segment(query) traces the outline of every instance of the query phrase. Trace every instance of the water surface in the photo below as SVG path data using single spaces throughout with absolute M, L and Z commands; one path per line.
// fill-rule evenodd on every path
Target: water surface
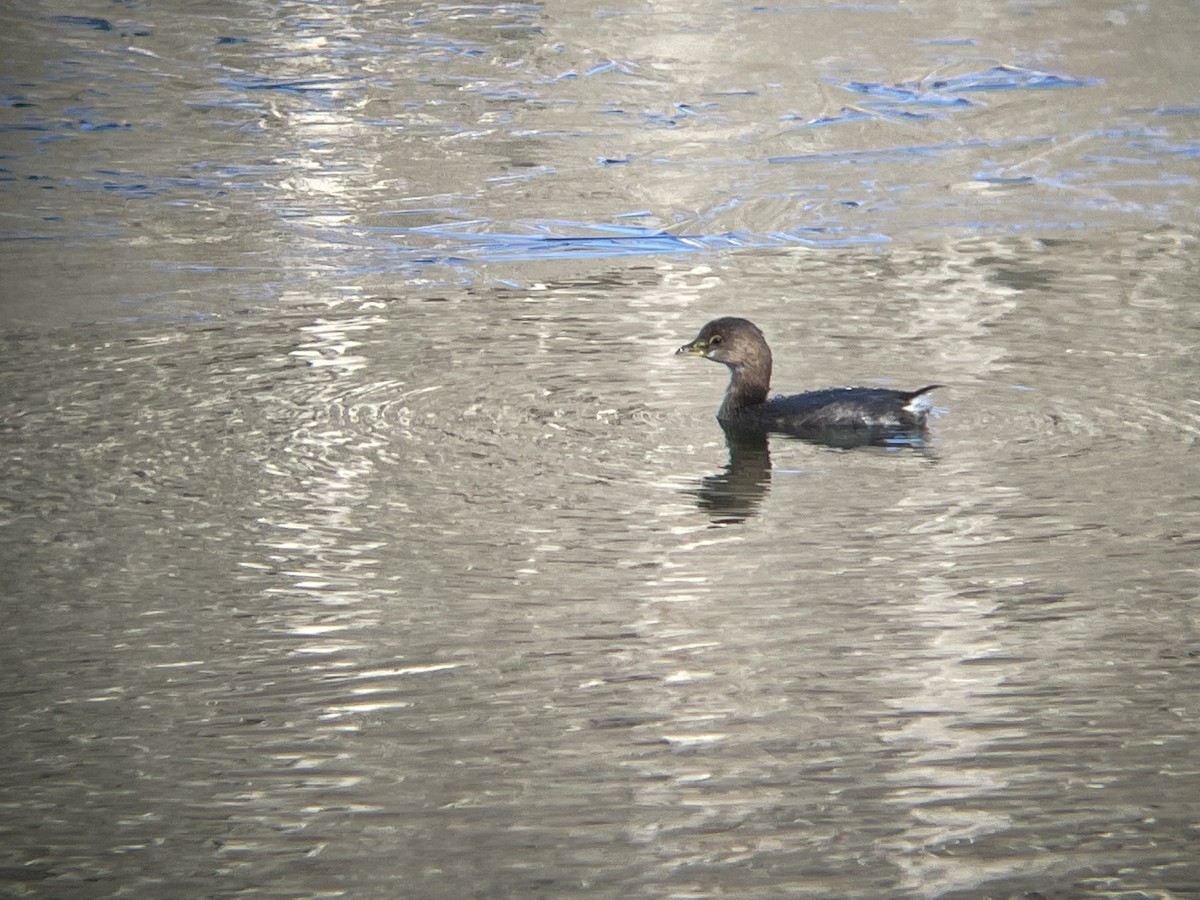
M 0 585 L 6 762 L 0 768 L 0 877 L 12 896 L 824 897 L 1191 896 L 1199 893 L 1200 690 L 1197 344 L 1197 25 L 1188 4 L 1091 8 L 1053 4 L 735 5 L 204 4 L 181 11 L 125 3 L 64 12 L 28 2 L 4 10 L 1 128 Z M 929 447 L 844 451 L 776 437 L 766 448 L 729 448 L 713 418 L 726 373 L 672 351 L 720 313 L 753 318 L 773 343 L 777 388 L 944 383 Z

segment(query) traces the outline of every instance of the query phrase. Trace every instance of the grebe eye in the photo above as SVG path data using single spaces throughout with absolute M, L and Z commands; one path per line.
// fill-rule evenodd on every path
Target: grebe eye
M 709 341 L 709 346 L 715 346 L 721 344 L 723 339 L 720 334 L 716 334 L 711 337 Z

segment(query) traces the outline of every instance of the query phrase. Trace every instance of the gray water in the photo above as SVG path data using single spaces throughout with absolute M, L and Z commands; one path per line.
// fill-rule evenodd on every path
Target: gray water
M 1200 895 L 1200 402 L 1197 398 L 1200 264 L 1200 20 L 1194 3 L 917 2 L 898 4 L 389 4 L 385 3 L 9 4 L 0 12 L 0 334 L 1 888 L 12 897 L 1187 897 Z M 726 372 L 672 352 L 720 313 L 753 318 L 773 343 L 777 388 L 943 383 L 928 446 L 842 450 L 786 439 L 731 452 L 713 418 Z

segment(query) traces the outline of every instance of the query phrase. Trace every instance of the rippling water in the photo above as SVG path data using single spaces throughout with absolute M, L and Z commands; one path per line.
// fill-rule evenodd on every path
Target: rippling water
M 178 12 L 130 2 L 64 10 L 26 2 L 0 10 L 1 78 L 0 581 L 5 750 L 0 770 L 0 880 L 7 896 L 822 897 L 1194 896 L 1199 894 L 1200 542 L 1197 261 L 1198 29 L 1190 5 L 884 5 L 199 4 Z M 713 418 L 726 373 L 672 351 L 718 313 L 754 318 L 775 348 L 777 388 L 944 382 L 929 447 L 842 451 L 789 439 L 729 448 Z

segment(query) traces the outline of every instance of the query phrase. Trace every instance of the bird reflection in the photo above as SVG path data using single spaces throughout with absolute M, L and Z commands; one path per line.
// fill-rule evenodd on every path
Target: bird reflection
M 762 431 L 723 427 L 730 461 L 718 472 L 701 478 L 698 486 L 690 492 L 696 497 L 698 508 L 708 513 L 713 523 L 720 525 L 741 523 L 753 516 L 770 489 L 772 469 L 768 434 Z M 907 448 L 927 452 L 927 435 L 924 429 L 905 430 L 868 428 L 826 428 L 800 434 L 775 436 L 780 440 L 796 440 L 827 448 L 845 450 L 863 447 L 876 447 L 895 450 Z
M 697 506 L 709 514 L 715 524 L 732 524 L 742 522 L 754 514 L 759 504 L 768 492 L 771 475 L 771 462 L 767 435 L 762 432 L 752 432 L 725 429 L 729 462 L 720 472 L 703 477 L 694 493 L 697 498 Z

